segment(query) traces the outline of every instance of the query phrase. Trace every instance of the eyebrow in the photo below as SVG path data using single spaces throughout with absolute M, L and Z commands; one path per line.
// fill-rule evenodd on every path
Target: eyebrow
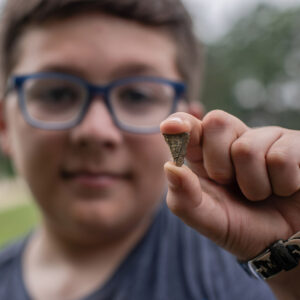
M 161 72 L 160 72 L 152 65 L 145 64 L 139 63 L 134 63 L 130 64 L 126 64 L 123 66 L 121 66 L 114 71 L 113 74 L 115 77 L 122 76 L 120 77 L 131 76 L 147 75 L 156 76 L 162 76 Z
M 79 68 L 73 67 L 75 66 L 56 64 L 58 65 L 52 64 L 54 65 L 48 65 L 44 66 L 37 71 L 40 72 L 50 72 L 65 73 L 73 75 L 81 78 L 85 78 L 85 74 Z
M 109 74 L 109 78 L 107 78 L 107 81 L 126 77 L 141 76 L 153 76 L 164 77 L 163 74 L 150 65 L 139 63 L 125 63 L 127 64 L 121 65 L 114 70 Z M 89 80 L 92 80 L 88 75 L 82 68 L 67 64 L 50 64 L 42 67 L 37 71 L 42 72 L 52 72 L 65 73 Z

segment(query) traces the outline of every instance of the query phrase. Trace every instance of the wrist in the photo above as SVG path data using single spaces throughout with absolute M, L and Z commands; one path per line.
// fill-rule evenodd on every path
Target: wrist
M 244 262 L 239 262 L 245 271 L 249 274 L 257 278 L 264 279 L 268 279 L 274 276 L 279 274 L 284 271 L 288 271 L 298 266 L 300 258 L 300 231 L 294 235 L 287 240 L 286 241 L 280 240 L 271 245 L 270 247 L 254 258 L 248 261 Z

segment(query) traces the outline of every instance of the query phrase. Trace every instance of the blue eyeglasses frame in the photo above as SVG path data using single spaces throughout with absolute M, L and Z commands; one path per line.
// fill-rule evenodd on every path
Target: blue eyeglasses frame
M 79 77 L 63 73 L 51 72 L 41 72 L 25 75 L 15 75 L 10 78 L 8 86 L 8 92 L 15 88 L 18 93 L 18 103 L 24 118 L 31 126 L 41 129 L 48 130 L 65 130 L 73 128 L 83 120 L 90 106 L 96 95 L 101 95 L 112 119 L 118 128 L 127 132 L 144 134 L 149 133 L 155 133 L 159 132 L 159 127 L 144 128 L 132 127 L 121 123 L 118 119 L 112 107 L 109 96 L 112 89 L 119 86 L 129 83 L 146 81 L 149 82 L 156 82 L 161 84 L 165 84 L 172 87 L 174 91 L 174 99 L 169 114 L 175 113 L 179 99 L 183 99 L 186 90 L 186 86 L 183 82 L 179 82 L 157 77 L 144 76 L 134 77 L 129 77 L 113 81 L 105 85 L 94 85 Z M 36 79 L 51 78 L 62 79 L 69 80 L 78 84 L 84 88 L 87 92 L 87 97 L 81 111 L 76 119 L 65 124 L 48 124 L 32 119 L 29 114 L 26 107 L 23 86 L 26 81 L 30 79 Z

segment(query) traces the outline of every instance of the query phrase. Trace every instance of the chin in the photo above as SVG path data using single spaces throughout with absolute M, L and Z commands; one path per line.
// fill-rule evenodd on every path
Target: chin
M 115 230 L 124 226 L 132 219 L 136 218 L 138 214 L 132 209 L 135 205 L 128 203 L 120 202 L 112 199 L 102 200 L 103 199 L 86 202 L 82 202 L 74 205 L 72 210 L 70 214 L 72 219 L 75 223 L 79 224 L 83 227 L 88 227 L 92 231 L 96 230 L 102 231 L 106 231 Z

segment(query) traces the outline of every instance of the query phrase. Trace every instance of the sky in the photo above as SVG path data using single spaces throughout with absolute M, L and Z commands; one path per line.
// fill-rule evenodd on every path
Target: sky
M 267 3 L 272 4 L 282 9 L 284 9 L 296 6 L 300 6 L 300 0 L 182 0 L 187 6 L 194 18 L 195 26 L 198 33 L 203 40 L 209 42 L 214 40 L 220 37 L 227 32 L 235 21 L 242 16 L 248 13 L 260 3 Z

